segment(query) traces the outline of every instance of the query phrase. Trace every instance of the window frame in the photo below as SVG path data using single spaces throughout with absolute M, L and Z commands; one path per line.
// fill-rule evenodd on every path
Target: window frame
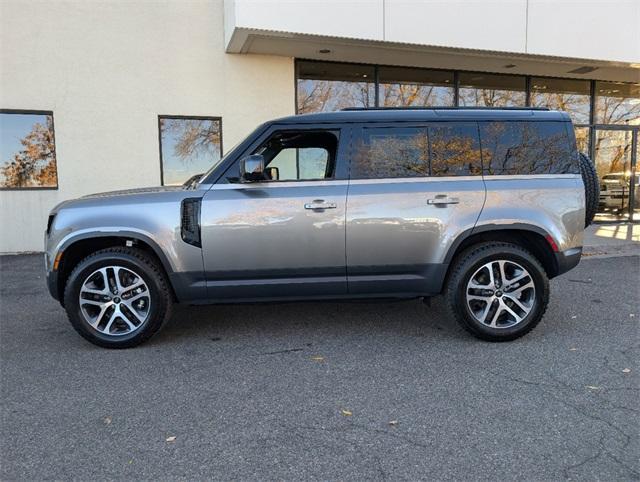
M 160 172 L 160 182 L 161 186 L 165 186 L 164 181 L 164 177 L 162 143 L 162 133 L 161 122 L 163 119 L 192 120 L 202 120 L 215 121 L 219 122 L 220 138 L 220 159 L 224 158 L 223 139 L 223 131 L 222 116 L 211 116 L 189 115 L 170 115 L 158 114 L 157 118 L 158 138 Z M 206 171 L 202 174 L 205 174 L 209 171 Z
M 219 174 L 213 172 L 211 176 L 215 175 L 215 180 L 208 178 L 204 181 L 213 181 L 212 185 L 227 184 L 241 187 L 249 185 L 265 184 L 274 185 L 286 183 L 319 183 L 335 181 L 344 181 L 348 180 L 350 161 L 350 153 L 352 134 L 352 126 L 341 123 L 314 123 L 304 124 L 282 123 L 269 124 L 252 142 L 247 144 L 223 165 L 219 166 Z M 230 171 L 239 170 L 239 161 L 252 153 L 278 131 L 304 131 L 334 131 L 338 139 L 335 162 L 334 174 L 332 178 L 328 178 L 313 180 L 268 180 L 252 182 L 230 182 L 238 176 L 230 176 Z
M 478 121 L 472 120 L 444 120 L 438 121 L 428 120 L 430 121 L 400 122 L 387 122 L 353 123 L 353 132 L 351 138 L 351 148 L 349 170 L 349 180 L 366 181 L 378 179 L 387 179 L 396 180 L 400 179 L 413 180 L 428 180 L 457 179 L 476 178 L 481 179 L 484 175 L 484 162 L 482 158 L 482 146 Z M 367 129 L 378 129 L 376 128 L 391 129 L 404 129 L 411 128 L 424 130 L 427 141 L 429 157 L 428 160 L 428 175 L 424 176 L 395 177 L 375 178 L 356 177 L 352 176 L 356 142 L 364 140 L 364 131 Z M 435 127 L 447 125 L 475 127 L 477 138 L 477 146 L 480 151 L 480 170 L 478 174 L 449 175 L 450 176 L 434 176 L 432 173 L 432 142 L 430 130 Z
M 478 121 L 478 127 L 482 157 L 483 173 L 483 177 L 528 176 L 541 176 L 545 175 L 562 176 L 573 176 L 580 175 L 578 161 L 575 157 L 577 152 L 575 141 L 575 134 L 568 131 L 567 126 L 570 122 L 562 121 L 532 120 L 513 120 L 509 121 L 491 120 Z M 503 171 L 491 173 L 493 159 L 489 160 L 484 157 L 485 149 L 484 143 L 486 138 L 483 136 L 484 128 L 490 124 L 501 123 L 511 126 L 515 124 L 523 127 L 528 124 L 534 125 L 557 124 L 562 125 L 562 130 L 567 141 L 571 144 L 567 153 L 568 159 L 572 157 L 574 166 L 577 172 L 553 173 L 528 172 L 526 173 L 512 173 Z M 543 139 L 543 136 L 539 136 L 538 139 Z M 507 152 L 512 148 L 510 147 L 506 149 Z
M 0 114 L 36 115 L 44 115 L 51 116 L 52 128 L 52 134 L 54 146 L 54 155 L 56 166 L 56 186 L 43 186 L 39 187 L 35 186 L 23 187 L 8 187 L 0 186 L 0 191 L 50 191 L 59 190 L 60 181 L 59 180 L 57 142 L 55 132 L 55 124 L 54 111 L 50 110 L 26 109 L 4 109 L 0 109 Z
M 306 179 L 267 179 L 259 182 L 267 182 L 271 183 L 284 182 L 301 182 L 324 181 L 328 181 L 335 180 L 337 170 L 338 158 L 338 154 L 340 147 L 340 140 L 341 134 L 340 129 L 309 129 L 308 132 L 329 132 L 336 137 L 336 149 L 334 159 L 327 158 L 326 167 L 332 167 L 332 171 L 333 175 L 330 177 Z M 280 132 L 296 132 L 301 130 L 299 129 L 290 130 L 282 129 L 276 129 L 266 138 L 264 142 L 256 147 L 256 149 L 269 140 L 271 136 Z M 296 170 L 298 177 L 300 173 L 299 153 L 296 153 Z M 268 162 L 270 163 L 284 150 L 281 150 Z M 269 164 L 265 164 L 265 169 L 269 167 Z M 294 149 L 304 149 L 302 148 L 291 148 Z M 326 154 L 330 154 L 328 150 Z

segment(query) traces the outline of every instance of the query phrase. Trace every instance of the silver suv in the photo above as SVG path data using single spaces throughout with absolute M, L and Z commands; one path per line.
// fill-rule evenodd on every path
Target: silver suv
M 510 341 L 530 331 L 543 317 L 549 298 L 548 280 L 578 265 L 581 255 L 585 222 L 589 222 L 593 192 L 584 189 L 595 182 L 591 163 L 583 174 L 571 122 L 567 114 L 540 109 L 365 109 L 287 117 L 263 124 L 206 173 L 181 187 L 149 188 L 92 195 L 62 203 L 51 211 L 45 235 L 47 280 L 51 295 L 62 303 L 74 328 L 89 341 L 106 348 L 132 347 L 152 337 L 169 317 L 174 302 L 187 304 L 369 298 L 426 298 L 443 293 L 453 315 L 469 333 L 487 341 Z

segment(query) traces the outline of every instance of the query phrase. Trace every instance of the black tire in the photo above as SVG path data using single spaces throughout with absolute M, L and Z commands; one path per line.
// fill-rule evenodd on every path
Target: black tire
M 585 214 L 585 227 L 591 225 L 598 209 L 600 189 L 598 175 L 594 164 L 589 157 L 582 153 L 579 154 L 580 164 L 580 168 L 585 190 L 585 205 L 586 209 Z
M 160 265 L 150 256 L 142 250 L 122 247 L 112 247 L 95 252 L 81 261 L 73 270 L 67 281 L 64 295 L 65 307 L 69 320 L 76 331 L 83 337 L 95 345 L 107 348 L 128 348 L 136 346 L 146 341 L 158 331 L 170 317 L 172 309 L 173 300 L 165 274 Z M 149 296 L 149 308 L 146 318 L 130 334 L 106 334 L 92 327 L 86 319 L 80 306 L 80 291 L 86 279 L 101 268 L 107 267 L 116 265 L 132 271 L 142 279 L 148 288 Z
M 515 244 L 499 242 L 487 242 L 472 246 L 459 255 L 454 261 L 445 288 L 445 296 L 450 313 L 464 329 L 479 339 L 494 342 L 510 341 L 520 337 L 532 330 L 541 320 L 547 308 L 549 297 L 549 282 L 545 271 L 541 264 L 530 252 Z M 510 327 L 491 327 L 477 320 L 473 314 L 466 297 L 467 286 L 472 276 L 487 263 L 498 260 L 504 260 L 518 264 L 526 270 L 534 284 L 535 292 L 531 294 L 532 305 L 531 310 L 520 322 Z

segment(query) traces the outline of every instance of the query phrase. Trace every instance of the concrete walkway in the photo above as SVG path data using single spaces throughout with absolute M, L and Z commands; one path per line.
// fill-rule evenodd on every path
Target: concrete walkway
M 640 255 L 640 224 L 624 223 L 626 224 L 595 224 L 586 229 L 584 243 L 584 256 L 608 256 L 631 255 Z

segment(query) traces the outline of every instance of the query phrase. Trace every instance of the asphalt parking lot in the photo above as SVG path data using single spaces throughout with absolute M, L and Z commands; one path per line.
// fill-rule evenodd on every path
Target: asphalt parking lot
M 141 348 L 115 352 L 91 346 L 72 330 L 61 307 L 46 294 L 41 255 L 0 257 L 1 441 L 1 479 L 285 479 L 392 479 L 555 480 L 560 479 L 631 480 L 640 478 L 639 413 L 639 257 L 585 258 L 577 269 L 553 281 L 551 303 L 544 321 L 527 337 L 507 344 L 489 344 L 469 337 L 449 320 L 439 299 L 429 309 L 419 301 L 388 303 L 311 303 L 179 308 L 163 331 Z

